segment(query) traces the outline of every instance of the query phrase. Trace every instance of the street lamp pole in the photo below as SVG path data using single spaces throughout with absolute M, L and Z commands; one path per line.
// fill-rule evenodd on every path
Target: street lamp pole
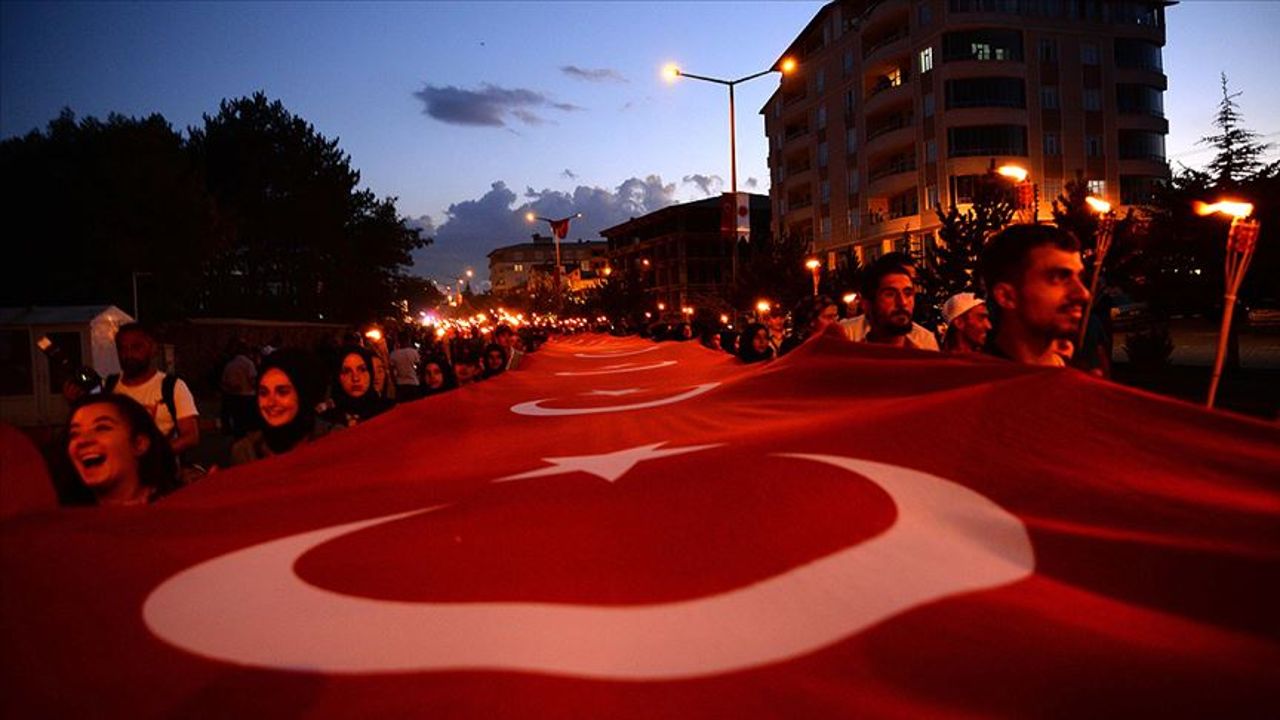
M 785 75 L 795 69 L 795 61 L 788 57 L 778 65 L 762 71 L 732 80 L 712 77 L 685 72 L 676 66 L 668 66 L 666 73 L 671 80 L 683 77 L 726 86 L 728 90 L 729 104 L 729 123 L 731 182 L 731 190 L 736 202 L 737 190 L 736 151 L 736 137 L 735 90 L 736 85 L 758 78 L 773 72 L 779 72 Z M 735 228 L 732 249 L 731 284 L 736 285 L 738 245 L 738 237 Z

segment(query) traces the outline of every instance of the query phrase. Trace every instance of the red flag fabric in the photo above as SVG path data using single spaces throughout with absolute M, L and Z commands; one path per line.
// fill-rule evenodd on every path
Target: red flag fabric
M 566 238 L 569 230 L 571 217 L 567 219 L 549 221 L 551 229 L 555 237 L 562 240 Z
M 221 472 L 148 508 L 66 510 L 13 518 L 0 525 L 0 710 L 14 717 L 402 717 L 608 717 L 1267 716 L 1280 701 L 1280 430 L 1266 423 L 1161 399 L 1070 370 L 852 344 L 824 336 L 773 363 L 751 366 L 693 345 L 577 335 L 529 356 L 518 372 L 411 404 L 282 456 Z

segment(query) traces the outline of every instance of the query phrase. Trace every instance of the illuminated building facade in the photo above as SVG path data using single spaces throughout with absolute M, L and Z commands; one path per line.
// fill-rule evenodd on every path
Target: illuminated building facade
M 832 266 L 840 249 L 853 249 L 862 263 L 892 249 L 919 250 L 923 239 L 940 225 L 932 208 L 954 202 L 963 210 L 972 195 L 974 180 L 994 162 L 1022 166 L 1039 189 L 1038 217 L 1049 218 L 1052 200 L 1079 170 L 1097 195 L 1118 206 L 1144 202 L 1157 180 L 1168 177 L 1162 97 L 1168 83 L 1162 69 L 1166 3 L 1158 0 L 838 0 L 823 7 L 783 54 L 799 61 L 798 70 L 784 78 L 762 110 L 769 143 L 774 232 L 807 237 Z

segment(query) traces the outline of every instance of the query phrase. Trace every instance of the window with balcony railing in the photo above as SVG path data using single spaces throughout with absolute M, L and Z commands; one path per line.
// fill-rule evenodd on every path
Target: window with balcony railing
M 1137 114 L 1164 117 L 1163 102 L 1163 91 L 1155 87 L 1141 84 L 1119 83 L 1116 87 L 1117 107 L 1119 112 L 1123 114 Z
M 790 141 L 808 134 L 809 130 L 807 123 L 800 123 L 786 126 L 784 130 L 784 137 L 786 141 Z
M 1024 61 L 1022 32 L 1015 30 L 992 28 L 983 28 L 971 30 L 947 32 L 943 39 L 943 58 L 945 62 L 968 60 L 993 61 Z
M 869 170 L 869 180 L 874 181 L 893 175 L 916 170 L 916 165 L 914 154 L 900 154 L 894 156 L 889 160 Z
M 894 88 L 899 87 L 907 83 L 911 75 L 900 68 L 896 68 L 889 72 L 876 78 L 867 96 L 872 97 L 878 94 Z
M 1164 134 L 1153 132 L 1137 130 L 1127 130 L 1121 129 L 1119 133 L 1119 153 L 1121 159 L 1135 159 L 1150 160 L 1162 162 L 1166 162 L 1165 139 Z
M 910 127 L 913 123 L 913 114 L 909 112 L 897 112 L 886 116 L 882 116 L 868 122 L 867 131 L 867 138 L 868 142 L 884 134 L 903 128 Z
M 1165 181 L 1163 177 L 1128 175 L 1120 175 L 1120 203 L 1127 205 L 1142 205 L 1153 204 L 1159 185 Z
M 893 219 L 915 215 L 919 213 L 919 201 L 917 189 L 914 187 L 909 190 L 894 196 L 889 199 L 889 204 L 887 216 L 888 219 Z
M 1025 84 L 1023 79 L 1014 77 L 985 77 L 948 80 L 945 85 L 947 109 L 987 107 L 1010 108 L 1026 108 Z
M 1153 42 L 1132 38 L 1116 38 L 1114 53 L 1116 66 L 1120 68 L 1132 68 L 1162 72 L 1162 51 L 1160 46 Z
M 904 24 L 883 35 L 864 41 L 863 58 L 867 58 L 878 50 L 909 36 L 909 26 Z
M 954 127 L 948 128 L 948 157 L 961 157 L 991 155 L 1027 156 L 1027 131 L 1024 125 L 983 125 L 981 126 Z

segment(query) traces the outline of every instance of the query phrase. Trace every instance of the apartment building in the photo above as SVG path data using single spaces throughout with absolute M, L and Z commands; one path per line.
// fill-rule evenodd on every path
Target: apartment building
M 531 242 L 497 248 L 488 253 L 490 282 L 492 291 L 497 294 L 527 291 L 531 285 L 536 287 L 554 282 L 556 250 L 553 238 L 534 233 Z M 575 242 L 560 241 L 561 277 L 566 289 L 573 292 L 597 282 L 608 263 L 606 258 L 607 244 L 599 241 L 587 242 L 580 239 Z
M 799 62 L 762 109 L 768 138 L 774 232 L 805 235 L 834 268 L 838 250 L 853 248 L 863 263 L 891 249 L 915 249 L 939 226 L 933 207 L 970 202 L 975 179 L 993 163 L 1021 165 L 1039 191 L 1038 217 L 1049 218 L 1052 200 L 1079 170 L 1096 194 L 1120 205 L 1140 203 L 1149 196 L 1156 181 L 1168 177 L 1162 97 L 1168 83 L 1162 69 L 1166 1 L 1152 0 L 838 0 L 823 7 L 783 53 Z
M 660 303 L 673 315 L 686 306 L 710 307 L 722 304 L 728 292 L 734 270 L 731 240 L 726 239 L 725 215 L 727 195 L 666 207 L 601 231 L 608 242 L 608 254 L 613 270 L 632 273 L 641 278 L 653 307 Z M 762 195 L 745 193 L 750 231 L 748 241 L 760 241 L 768 236 L 770 224 L 770 200 Z M 731 201 L 727 208 L 732 222 L 734 205 Z M 732 237 L 734 225 L 728 225 L 728 235 Z

